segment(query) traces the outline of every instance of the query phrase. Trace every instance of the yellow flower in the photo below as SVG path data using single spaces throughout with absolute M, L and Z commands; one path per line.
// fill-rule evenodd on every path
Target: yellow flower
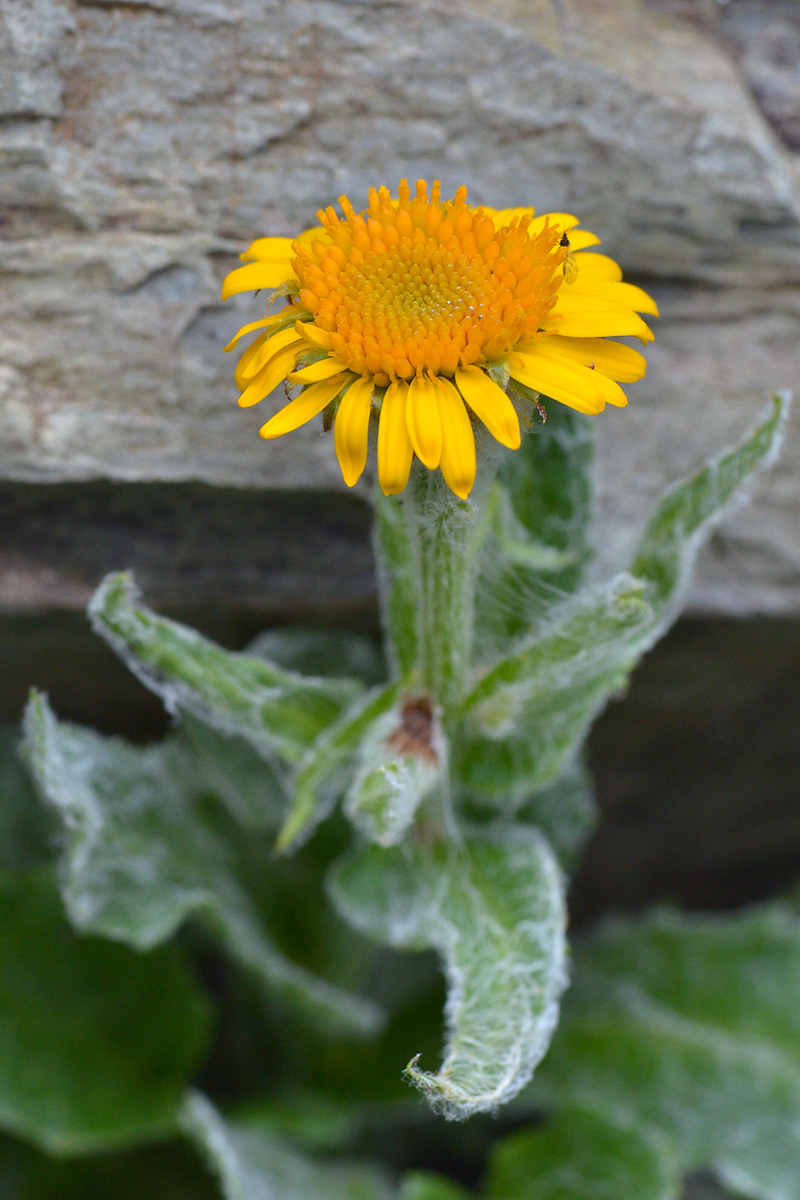
M 577 229 L 578 218 L 560 212 L 535 217 L 533 208 L 497 209 L 468 207 L 464 186 L 445 202 L 435 181 L 429 198 L 425 181 L 419 181 L 413 198 L 404 179 L 394 201 L 386 187 L 370 190 L 368 208 L 357 214 L 347 197 L 340 197 L 343 218 L 331 207 L 317 213 L 321 224 L 296 238 L 260 238 L 241 256 L 246 264 L 227 275 L 221 298 L 252 289 L 278 289 L 289 301 L 280 311 L 243 327 L 226 349 L 232 349 L 243 335 L 262 330 L 239 360 L 236 377 L 242 407 L 258 403 L 283 381 L 302 390 L 261 429 L 262 437 L 273 438 L 292 431 L 326 410 L 333 421 L 335 448 L 347 486 L 355 485 L 366 464 L 370 420 L 378 417 L 378 478 L 385 494 L 399 494 L 406 485 L 414 453 L 430 470 L 439 467 L 452 491 L 466 499 L 477 472 L 473 421 L 478 418 L 500 443 L 515 450 L 521 442 L 518 415 L 501 382 L 509 377 L 524 388 L 589 414 L 628 403 L 619 383 L 643 378 L 646 364 L 641 353 L 608 338 L 631 335 L 646 343 L 654 337 L 638 312 L 657 314 L 656 304 L 643 290 L 623 282 L 621 269 L 611 258 L 586 250 L 600 242 L 594 234 Z

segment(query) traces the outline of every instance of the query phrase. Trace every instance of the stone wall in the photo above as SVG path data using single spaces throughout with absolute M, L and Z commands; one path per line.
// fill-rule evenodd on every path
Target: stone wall
M 663 305 L 648 378 L 634 389 L 630 409 L 599 417 L 602 550 L 607 565 L 622 558 L 654 494 L 754 421 L 769 390 L 794 386 L 800 361 L 800 222 L 797 148 L 800 140 L 800 12 L 789 0 L 480 0 L 0 0 L 0 481 L 59 485 L 102 478 L 144 484 L 165 481 L 319 493 L 344 490 L 329 438 L 312 428 L 267 446 L 255 436 L 264 413 L 236 410 L 231 363 L 221 350 L 249 302 L 218 304 L 219 281 L 253 235 L 293 233 L 336 196 L 408 174 L 468 184 L 474 201 L 574 210 Z M 797 416 L 779 467 L 759 488 L 755 505 L 727 520 L 707 554 L 690 603 L 711 612 L 793 612 L 800 608 L 800 478 L 794 468 L 800 436 Z M 17 547 L 12 569 L 26 578 L 28 606 L 53 602 L 57 578 L 37 593 L 42 564 Z M 16 589 L 0 581 L 0 603 Z
M 90 632 L 80 612 L 106 569 L 132 565 L 150 601 L 237 647 L 270 621 L 307 620 L 377 632 L 366 485 L 347 496 L 329 438 L 310 428 L 268 446 L 255 436 L 264 414 L 237 410 L 226 341 L 249 310 L 245 299 L 221 306 L 218 285 L 243 246 L 259 233 L 292 234 L 341 193 L 410 175 L 468 184 L 474 201 L 574 210 L 663 306 L 647 380 L 633 388 L 630 408 L 598 417 L 601 551 L 604 567 L 623 559 L 655 494 L 753 422 L 771 388 L 796 388 L 800 371 L 800 5 L 794 0 L 367 0 L 0 0 L 0 720 L 16 720 L 30 683 L 46 687 L 61 715 L 135 738 L 156 737 L 165 727 L 160 708 Z M 629 698 L 610 708 L 592 735 L 590 752 L 606 817 L 572 897 L 576 918 L 659 899 L 718 907 L 773 893 L 800 871 L 796 678 L 800 665 L 800 417 L 797 413 L 780 464 L 759 486 L 753 504 L 725 520 L 705 556 L 689 605 L 709 616 L 682 622 L 636 673 Z M 721 616 L 762 613 L 748 623 Z

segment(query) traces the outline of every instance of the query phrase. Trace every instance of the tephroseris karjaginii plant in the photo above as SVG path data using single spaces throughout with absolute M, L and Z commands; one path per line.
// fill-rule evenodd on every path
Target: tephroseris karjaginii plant
M 524 1089 L 550 1042 L 567 978 L 565 880 L 594 817 L 579 752 L 591 720 L 673 616 L 703 533 L 776 451 L 786 405 L 779 399 L 747 440 L 670 493 L 654 514 L 628 573 L 587 585 L 590 431 L 585 419 L 557 409 L 500 465 L 481 506 L 451 496 L 421 467 L 404 497 L 376 500 L 376 541 L 390 678 L 378 681 L 374 653 L 356 636 L 274 631 L 243 654 L 230 653 L 142 606 L 129 576 L 110 575 L 91 604 L 91 623 L 177 718 L 176 733 L 161 746 L 139 749 L 57 721 L 41 696 L 33 697 L 26 716 L 26 753 L 41 795 L 64 822 L 58 884 L 73 929 L 147 952 L 161 955 L 187 917 L 200 923 L 265 993 L 330 1038 L 376 1036 L 384 1018 L 374 1000 L 317 975 L 279 947 L 269 925 L 271 875 L 339 804 L 352 828 L 352 844 L 328 869 L 328 894 L 338 913 L 358 930 L 395 948 L 437 950 L 448 982 L 444 1065 L 434 1074 L 412 1059 L 406 1075 L 449 1117 L 496 1109 Z M 800 1179 L 789 1127 L 800 1112 L 800 1068 L 781 1056 L 798 1020 L 790 994 L 800 983 L 800 922 L 775 910 L 739 919 L 701 921 L 669 917 L 612 927 L 577 952 L 565 1024 L 530 1102 L 558 1107 L 558 1120 L 498 1146 L 488 1194 L 500 1197 L 581 1194 L 547 1189 L 554 1163 L 567 1154 L 578 1179 L 608 1169 L 623 1195 L 669 1195 L 685 1167 L 711 1163 L 752 1196 L 796 1195 L 758 1180 Z M 295 1171 L 306 1196 L 327 1195 L 341 1174 L 344 1196 L 381 1196 L 381 1183 L 357 1168 L 305 1164 L 276 1127 L 226 1125 L 203 1096 L 152 1097 L 146 1118 L 107 1111 L 98 1130 L 92 1107 L 73 1095 L 65 1129 L 6 1080 L 5 1124 L 52 1148 L 77 1152 L 179 1127 L 208 1147 L 227 1196 L 261 1196 L 252 1180 L 276 1170 L 277 1188 Z M 714 1008 L 712 974 L 735 976 L 740 962 L 744 981 L 762 968 L 785 989 L 785 1012 L 772 993 Z M 256 889 L 248 842 L 270 829 L 283 857 L 263 855 Z M 742 1132 L 749 1121 L 789 1140 L 780 1155 Z M 701 1037 L 688 1007 L 701 1009 L 723 1057 Z M 409 1195 L 449 1195 L 435 1180 L 409 1181 Z M 700 1086 L 692 1064 L 699 1054 L 716 1083 Z M 695 1140 L 687 1143 L 680 1118 L 691 1107 Z M 298 661 L 316 661 L 318 674 L 307 677 L 293 668 Z M 178 1002 L 159 984 L 158 1005 Z M 603 1100 L 608 1089 L 620 1098 L 610 1113 Z M 634 1065 L 641 1060 L 653 1074 L 643 1081 Z M 726 1090 L 724 1113 L 713 1088 Z
M 403 309 L 391 351 L 380 354 L 380 322 L 350 341 L 325 318 L 332 296 L 347 292 L 346 237 L 330 217 L 323 250 L 254 245 L 235 282 L 282 289 L 291 299 L 245 352 L 237 375 L 247 403 L 261 399 L 285 375 L 303 391 L 264 428 L 269 438 L 325 410 L 348 483 L 364 469 L 372 404 L 379 405 L 374 537 L 386 661 L 366 638 L 305 630 L 273 630 L 236 654 L 145 608 L 129 575 L 108 576 L 89 607 L 92 625 L 176 719 L 164 743 L 140 749 L 58 721 L 40 694 L 26 710 L 25 756 L 57 832 L 57 869 L 49 862 L 47 830 L 20 839 L 17 815 L 28 786 L 18 766 L 7 768 L 9 845 L 0 883 L 1 942 L 24 987 L 0 1005 L 0 1125 L 54 1152 L 79 1154 L 183 1134 L 203 1153 L 227 1200 L 456 1200 L 463 1192 L 447 1179 L 416 1173 L 396 1183 L 378 1169 L 329 1157 L 420 1101 L 383 1060 L 404 1054 L 406 1079 L 446 1118 L 512 1111 L 515 1127 L 541 1112 L 551 1118 L 497 1141 L 483 1193 L 492 1200 L 582 1200 L 586 1192 L 639 1200 L 677 1196 L 683 1171 L 706 1166 L 754 1200 L 800 1199 L 800 1054 L 800 919 L 776 907 L 738 917 L 703 919 L 664 914 L 605 927 L 567 956 L 566 883 L 595 817 L 581 750 L 591 722 L 676 614 L 696 550 L 712 525 L 776 453 L 787 404 L 778 398 L 745 441 L 675 488 L 656 510 L 626 571 L 599 583 L 591 577 L 591 422 L 568 407 L 548 403 L 546 424 L 532 422 L 540 391 L 590 412 L 620 400 L 615 380 L 639 377 L 641 356 L 607 337 L 650 332 L 630 306 L 647 304 L 602 255 L 578 266 L 578 288 L 564 297 L 561 285 L 590 240 L 566 219 L 473 214 L 459 193 L 449 207 L 402 193 L 394 208 L 376 192 L 368 226 L 350 225 L 388 253 L 403 245 L 403 211 L 441 237 L 428 280 L 407 268 L 414 301 L 451 286 L 452 265 L 484 255 L 468 286 L 497 288 L 491 237 L 503 238 L 504 290 L 434 348 L 413 338 L 416 308 Z M 186 951 L 220 956 L 251 998 L 242 1010 L 275 1061 L 244 1091 L 257 1112 L 223 1118 L 209 1070 L 206 1094 L 188 1084 L 209 1043 L 209 998 L 186 971 Z M 446 1042 L 440 1068 L 433 1070 L 427 957 L 413 951 L 434 951 L 444 973 Z M 41 1070 L 55 1081 L 52 1095 L 20 1071 L 20 1047 L 42 1047 Z M 68 994 L 64 1020 L 48 1035 L 44 997 Z M 532 310 L 524 279 L 535 277 L 547 302 Z M 39 925 L 60 950 L 49 957 L 34 930 Z

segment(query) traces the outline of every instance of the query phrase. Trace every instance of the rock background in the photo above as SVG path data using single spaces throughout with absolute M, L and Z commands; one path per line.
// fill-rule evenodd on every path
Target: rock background
M 656 293 L 663 308 L 648 375 L 626 413 L 608 412 L 598 421 L 604 561 L 621 560 L 654 494 L 754 421 L 769 389 L 794 387 L 800 373 L 800 175 L 800 9 L 794 0 L 441 0 L 0 0 L 0 479 L 38 484 L 85 480 L 192 481 L 261 489 L 344 490 L 330 439 L 311 429 L 266 447 L 255 435 L 264 413 L 236 410 L 231 363 L 221 349 L 252 301 L 220 306 L 218 283 L 243 245 L 258 233 L 288 234 L 313 221 L 316 208 L 344 191 L 358 197 L 374 181 L 440 176 L 448 190 L 465 180 L 475 201 L 575 210 L 634 277 Z M 759 488 L 756 505 L 727 522 L 707 555 L 690 603 L 713 612 L 791 612 L 800 609 L 800 416 L 796 418 L 780 467 Z M 34 563 L 27 596 L 37 604 Z
M 89 633 L 79 612 L 107 568 L 133 566 L 150 600 L 236 647 L 271 620 L 318 620 L 377 632 L 365 485 L 346 495 L 330 440 L 312 428 L 265 446 L 255 434 L 265 414 L 236 409 L 231 365 L 221 348 L 252 308 L 246 298 L 220 306 L 218 284 L 254 235 L 294 233 L 343 190 L 357 198 L 373 182 L 440 177 L 448 190 L 465 181 L 474 201 L 573 210 L 663 307 L 646 381 L 632 389 L 632 405 L 598 418 L 602 567 L 622 562 L 656 493 L 750 426 L 772 388 L 800 388 L 800 4 L 795 0 L 138 0 L 0 0 L 0 718 L 15 721 L 30 683 L 46 686 L 62 715 L 142 739 L 159 734 L 163 719 L 156 705 Z M 577 915 L 664 898 L 700 905 L 725 905 L 771 893 L 800 872 L 798 677 L 800 673 L 800 414 L 797 409 L 780 465 L 758 487 L 753 504 L 726 519 L 705 554 L 689 604 L 694 613 L 656 650 L 594 732 L 591 749 L 606 819 L 574 896 Z

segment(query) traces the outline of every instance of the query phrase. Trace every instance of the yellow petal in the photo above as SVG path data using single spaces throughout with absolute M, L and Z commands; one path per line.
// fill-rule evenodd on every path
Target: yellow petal
M 387 388 L 381 407 L 377 450 L 378 478 L 384 495 L 394 495 L 403 491 L 408 481 L 413 455 L 413 450 L 406 423 L 406 410 L 409 385 L 404 382 L 396 381 Z
M 476 472 L 476 459 L 475 442 L 472 424 L 461 396 L 450 381 L 441 377 L 435 377 L 433 381 L 438 403 L 442 434 L 442 449 L 440 461 L 441 472 L 452 491 L 462 499 L 467 499 L 474 484 Z
M 297 321 L 294 327 L 299 336 L 303 337 L 307 341 L 317 348 L 329 349 L 330 345 L 330 334 L 316 326 L 313 322 L 303 321 Z
M 416 376 L 409 385 L 406 408 L 407 429 L 413 449 L 424 465 L 430 469 L 435 469 L 439 464 L 442 446 L 442 434 L 437 399 L 431 382 L 427 377 Z
M 623 278 L 622 268 L 612 259 L 605 255 L 592 252 L 588 253 L 575 253 L 575 263 L 578 269 L 578 278 L 576 282 L 588 280 L 607 282 L 621 282 Z
M 455 382 L 461 394 L 471 408 L 496 440 L 514 450 L 520 446 L 521 440 L 518 417 L 511 401 L 503 389 L 497 384 L 481 368 L 470 366 L 456 370 Z
M 346 376 L 343 374 L 335 378 L 323 381 L 308 388 L 271 418 L 260 430 L 261 437 L 267 439 L 279 437 L 298 428 L 319 414 L 335 397 L 346 381 Z
M 256 355 L 264 344 L 267 336 L 263 334 L 258 337 L 245 349 L 238 362 L 235 369 L 235 379 L 237 387 L 243 391 L 249 381 L 255 373 L 249 369 Z
M 610 378 L 619 382 L 633 382 L 644 377 L 646 370 L 646 360 L 642 354 L 628 346 L 601 338 L 577 338 L 552 335 L 542 340 L 561 355 L 585 366 L 591 365 Z
M 337 455 L 346 485 L 351 488 L 359 479 L 366 463 L 368 443 L 368 431 L 374 383 L 373 378 L 357 379 L 344 394 L 336 414 L 334 428 L 334 440 Z
M 282 350 L 267 362 L 248 384 L 238 401 L 240 407 L 249 407 L 258 403 L 286 378 L 295 361 L 298 347 L 294 344 Z
M 605 402 L 617 407 L 626 407 L 628 403 L 628 397 L 619 385 L 619 384 L 596 368 L 593 372 L 596 384 L 599 388 Z
M 331 240 L 328 230 L 323 226 L 316 226 L 302 232 L 296 240 L 305 244 L 313 244 L 314 241 L 321 241 L 328 244 Z
M 328 356 L 297 371 L 292 372 L 290 379 L 291 383 L 306 384 L 319 382 L 347 369 L 344 364 Z
M 239 256 L 243 262 L 256 260 L 269 262 L 282 261 L 290 262 L 295 255 L 292 249 L 293 239 L 284 237 L 265 237 L 253 241 L 245 252 Z
M 278 313 L 265 317 L 258 321 L 252 322 L 242 327 L 228 344 L 224 348 L 225 353 L 231 351 L 237 344 L 240 339 L 256 329 L 267 328 L 282 319 L 284 313 Z
M 579 218 L 571 214 L 560 212 L 554 212 L 540 215 L 531 222 L 528 231 L 531 236 L 535 236 L 544 229 L 545 225 L 563 230 L 571 230 L 579 224 Z M 572 244 L 572 237 L 570 233 L 570 241 Z
M 651 330 L 639 316 L 632 311 L 607 302 L 597 301 L 562 287 L 558 294 L 556 306 L 542 322 L 542 328 L 565 336 L 594 337 L 636 336 L 643 342 L 653 341 L 654 336 Z
M 515 207 L 496 210 L 484 208 L 484 213 L 490 217 L 496 230 L 510 225 L 513 220 L 525 215 L 532 217 L 535 210 L 531 207 Z
M 575 229 L 571 229 L 569 233 L 570 248 L 574 252 L 579 251 L 591 246 L 600 244 L 601 240 L 597 235 L 586 230 Z
M 304 344 L 295 331 L 295 327 L 291 326 L 271 336 L 263 336 L 257 339 L 245 350 L 238 364 L 236 373 L 237 383 L 251 379 L 276 355 L 290 345 L 294 345 L 297 352 Z
M 618 407 L 626 407 L 628 402 L 627 397 L 617 383 L 606 375 L 599 369 L 591 367 L 585 364 L 579 364 L 580 370 L 587 370 L 591 379 L 582 376 L 587 386 L 592 385 L 598 390 L 604 402 L 610 403 Z M 558 347 L 553 345 L 552 339 L 548 338 L 536 343 L 534 347 L 536 356 L 539 360 L 548 359 L 560 368 L 569 369 L 576 364 L 574 357 L 561 354 Z M 568 343 L 570 339 L 562 338 L 561 343 Z M 553 395 L 554 400 L 559 398 Z
M 255 262 L 239 268 L 228 274 L 224 280 L 221 297 L 224 302 L 231 296 L 246 291 L 277 287 L 291 279 L 294 275 L 291 267 L 284 263 L 272 263 Z
M 511 377 L 538 392 L 587 414 L 594 414 L 602 411 L 605 401 L 591 369 L 565 359 L 560 359 L 542 350 L 541 345 L 537 344 L 524 352 L 513 351 L 509 359 Z
M 644 312 L 656 316 L 660 315 L 658 308 L 652 297 L 642 289 L 624 282 L 596 280 L 585 276 L 582 280 L 580 272 L 572 288 L 573 295 L 585 296 L 602 303 L 610 303 L 626 309 L 631 309 L 636 312 Z

